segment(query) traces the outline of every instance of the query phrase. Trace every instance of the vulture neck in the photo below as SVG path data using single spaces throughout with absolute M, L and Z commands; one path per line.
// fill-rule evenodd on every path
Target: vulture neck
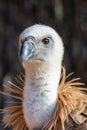
M 25 120 L 27 125 L 29 129 L 30 130 L 38 129 L 43 127 L 50 119 L 53 115 L 56 106 L 58 90 L 58 86 L 60 78 L 61 68 L 61 64 L 58 66 L 57 66 L 50 64 L 42 62 L 37 62 L 33 61 L 35 62 L 30 62 L 26 64 L 25 68 L 25 79 L 24 96 L 23 106 L 24 116 Z

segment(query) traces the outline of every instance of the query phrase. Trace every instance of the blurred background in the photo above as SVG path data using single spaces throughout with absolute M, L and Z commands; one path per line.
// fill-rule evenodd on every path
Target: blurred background
M 24 71 L 19 61 L 18 56 L 18 38 L 20 33 L 27 27 L 37 23 L 44 24 L 48 25 L 52 27 L 59 33 L 63 40 L 65 48 L 65 52 L 64 56 L 63 65 L 65 65 L 67 69 L 67 73 L 72 72 L 73 70 L 75 76 L 80 77 L 81 77 L 82 82 L 84 82 L 87 86 L 87 0 L 42 0 L 44 1 L 38 0 L 0 0 L 0 90 L 3 90 L 2 84 L 7 82 L 7 80 L 13 81 L 15 76 L 19 73 Z M 4 106 L 3 102 L 3 98 L 1 95 L 0 97 L 0 109 Z M 3 130 L 1 126 L 0 124 L 0 130 Z M 1 120 L 0 123 L 1 125 Z

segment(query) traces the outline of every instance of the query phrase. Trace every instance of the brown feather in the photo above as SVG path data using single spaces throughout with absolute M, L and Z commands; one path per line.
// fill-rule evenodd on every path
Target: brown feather
M 79 123 L 78 125 L 75 119 L 74 120 L 74 115 L 73 113 L 77 111 L 75 110 L 79 111 L 79 115 L 80 115 L 82 111 L 86 109 L 86 111 L 87 112 L 87 108 L 86 108 L 87 104 L 87 96 L 85 92 L 83 91 L 87 91 L 87 89 L 82 87 L 82 88 L 76 86 L 81 85 L 79 86 L 83 85 L 83 83 L 79 83 L 78 81 L 78 77 L 77 79 L 69 80 L 71 81 L 66 81 L 67 77 L 68 77 L 70 76 L 66 76 L 66 71 L 64 67 L 63 70 L 60 84 L 58 88 L 58 96 L 57 105 L 53 119 L 53 121 L 52 119 L 48 128 L 48 130 L 64 130 L 65 128 L 67 117 L 68 119 L 70 115 L 71 119 L 75 122 L 74 126 L 76 123 L 77 128 L 75 129 L 79 130 Z M 86 121 L 87 119 L 87 113 L 86 114 L 86 117 L 84 117 Z M 69 121 L 67 123 L 69 124 L 71 120 L 67 120 Z M 86 128 L 85 128 L 81 130 L 86 130 Z M 83 108 L 83 110 L 79 110 L 82 108 Z M 79 121 L 79 117 L 77 117 L 78 119 Z M 65 129 L 67 130 L 67 128 Z
M 71 79 L 73 80 L 67 81 L 67 80 L 72 74 L 72 73 L 67 76 L 66 75 L 66 71 L 64 67 L 63 66 L 62 71 L 60 83 L 58 89 L 58 98 L 55 111 L 53 118 L 49 121 L 47 123 L 42 129 L 43 130 L 69 130 L 71 127 L 71 130 L 87 130 L 87 95 L 85 91 L 87 91 L 87 89 L 83 87 L 77 87 L 85 84 L 78 82 L 79 78 Z M 19 130 L 21 127 L 21 130 L 28 130 L 28 129 L 25 122 L 22 107 L 23 95 L 24 77 L 19 75 L 17 79 L 18 83 L 23 86 L 21 88 L 10 82 L 9 83 L 7 86 L 5 84 L 4 87 L 13 93 L 12 95 L 4 92 L 0 92 L 2 94 L 9 96 L 18 100 L 20 101 L 16 101 L 12 102 L 12 101 L 6 102 L 10 104 L 12 103 L 13 105 L 13 106 L 5 108 L 2 111 L 1 109 L 1 113 L 9 113 L 10 115 L 3 119 L 4 126 L 5 128 L 8 127 L 12 126 L 13 128 L 13 130 Z

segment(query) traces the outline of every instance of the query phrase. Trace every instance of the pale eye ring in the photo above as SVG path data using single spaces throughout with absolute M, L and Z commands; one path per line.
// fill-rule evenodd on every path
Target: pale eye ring
M 51 37 L 47 37 L 42 39 L 42 44 L 43 42 L 44 47 L 48 48 L 52 46 L 53 44 L 53 39 Z
M 43 40 L 42 38 L 42 43 L 46 45 L 49 44 L 50 40 L 49 38 L 44 38 Z

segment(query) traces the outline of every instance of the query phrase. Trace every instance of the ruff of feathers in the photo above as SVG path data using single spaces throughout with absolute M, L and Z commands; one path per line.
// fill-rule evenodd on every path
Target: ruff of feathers
M 52 119 L 50 119 L 47 123 L 41 130 L 78 130 L 87 130 L 87 93 L 86 95 L 87 88 L 82 87 L 78 87 L 84 85 L 84 84 L 79 82 L 79 78 L 75 78 L 69 81 L 66 80 L 72 75 L 72 73 L 67 76 L 66 75 L 66 70 L 63 66 L 62 68 L 62 71 L 60 83 L 58 87 L 58 95 L 57 102 L 54 115 Z M 0 92 L 2 94 L 6 96 L 8 96 L 17 100 L 18 101 L 8 101 L 7 103 L 11 104 L 12 102 L 12 106 L 2 109 L 1 112 L 3 114 L 8 113 L 8 117 L 7 115 L 3 120 L 4 128 L 8 127 L 12 127 L 13 129 L 14 130 L 19 130 L 21 127 L 21 130 L 29 130 L 27 127 L 27 126 L 24 119 L 22 103 L 23 99 L 23 93 L 24 81 L 24 77 L 23 75 L 19 75 L 17 78 L 17 81 L 22 87 L 17 86 L 9 81 L 8 85 L 4 85 L 3 87 L 9 90 L 12 94 L 9 94 L 5 92 Z M 84 125 L 79 125 L 80 123 Z M 83 124 L 86 122 L 86 125 Z M 81 115 L 82 113 L 83 115 L 83 116 Z

